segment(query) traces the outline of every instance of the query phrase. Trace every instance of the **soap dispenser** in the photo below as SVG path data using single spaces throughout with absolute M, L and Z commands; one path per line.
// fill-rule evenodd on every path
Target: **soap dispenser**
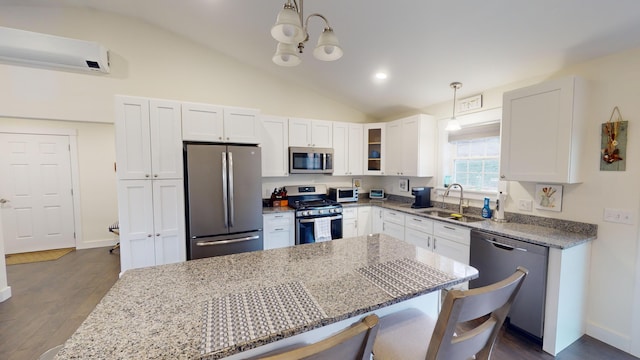
M 487 219 L 491 218 L 491 212 L 492 212 L 489 205 L 490 199 L 487 197 L 485 197 L 484 200 L 484 205 L 482 209 L 482 217 Z

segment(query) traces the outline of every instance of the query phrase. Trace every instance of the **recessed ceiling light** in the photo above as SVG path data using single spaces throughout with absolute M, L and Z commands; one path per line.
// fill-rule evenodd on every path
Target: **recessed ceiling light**
M 381 80 L 387 79 L 388 76 L 387 73 L 382 72 L 378 72 L 375 74 L 375 78 Z

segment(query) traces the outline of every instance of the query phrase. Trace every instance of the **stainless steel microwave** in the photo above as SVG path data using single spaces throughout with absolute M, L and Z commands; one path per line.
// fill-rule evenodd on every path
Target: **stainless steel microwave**
M 333 174 L 333 148 L 321 148 L 299 147 L 289 147 L 289 174 L 307 174 L 312 173 Z
M 348 188 L 329 188 L 328 195 L 329 199 L 339 202 L 358 202 L 358 188 L 354 187 L 350 187 Z

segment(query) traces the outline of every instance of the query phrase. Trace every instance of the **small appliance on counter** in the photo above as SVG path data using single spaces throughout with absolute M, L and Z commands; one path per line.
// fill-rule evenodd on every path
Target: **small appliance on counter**
M 413 187 L 411 193 L 415 198 L 414 203 L 410 206 L 413 208 L 426 208 L 431 207 L 430 194 L 431 196 L 431 187 Z
M 369 196 L 370 199 L 379 200 L 384 200 L 385 198 L 384 189 L 370 189 Z
M 328 198 L 337 202 L 358 202 L 358 189 L 359 188 L 355 187 L 343 188 L 329 188 L 328 194 Z

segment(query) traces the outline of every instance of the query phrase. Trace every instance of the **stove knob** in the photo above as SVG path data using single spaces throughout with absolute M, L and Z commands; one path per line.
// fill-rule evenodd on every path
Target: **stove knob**
M 330 213 L 335 213 L 336 211 L 336 209 L 330 209 Z
M 309 215 L 309 211 L 302 211 L 302 216 L 308 216 Z
M 325 210 L 320 209 L 318 212 L 320 214 L 326 213 L 325 212 Z

